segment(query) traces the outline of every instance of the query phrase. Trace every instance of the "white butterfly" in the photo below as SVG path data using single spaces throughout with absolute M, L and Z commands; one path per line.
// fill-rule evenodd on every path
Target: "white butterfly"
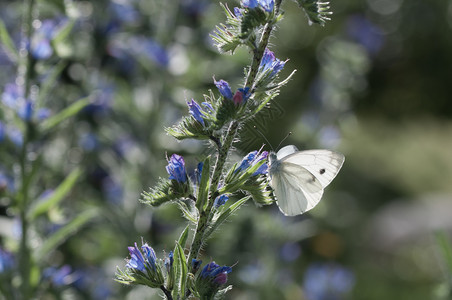
M 293 144 L 282 148 L 277 153 L 271 152 L 269 155 L 269 166 L 270 184 L 274 191 L 279 208 L 285 215 L 292 216 L 306 212 L 316 206 L 319 202 L 323 194 L 324 189 L 335 177 L 344 163 L 345 157 L 340 153 L 328 150 L 315 150 L 299 151 Z

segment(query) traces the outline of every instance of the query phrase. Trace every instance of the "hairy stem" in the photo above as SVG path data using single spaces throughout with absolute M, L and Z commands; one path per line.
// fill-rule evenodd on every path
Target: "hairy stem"
M 253 88 L 254 82 L 261 62 L 265 49 L 267 46 L 269 41 L 270 35 L 273 29 L 273 23 L 267 23 L 261 36 L 258 47 L 254 50 L 252 63 L 245 83 L 245 87 Z M 280 7 L 282 0 L 277 0 L 275 4 L 275 15 L 278 15 Z
M 239 123 L 237 121 L 233 121 L 230 125 L 225 137 L 223 144 L 219 151 L 213 173 L 210 188 L 208 201 L 207 208 L 201 211 L 197 227 L 193 241 L 191 246 L 189 258 L 187 262 L 190 268 L 190 272 L 194 272 L 191 265 L 192 260 L 197 258 L 201 249 L 204 238 L 204 234 L 207 227 L 210 215 L 217 192 L 217 188 L 219 183 L 225 162 L 231 147 L 238 128 Z

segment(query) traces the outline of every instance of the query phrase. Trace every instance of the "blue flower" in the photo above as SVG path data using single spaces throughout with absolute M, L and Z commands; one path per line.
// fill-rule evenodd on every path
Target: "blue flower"
M 242 7 L 248 8 L 252 9 L 258 7 L 259 3 L 258 4 L 258 0 L 242 0 L 241 3 Z
M 4 90 L 2 94 L 2 103 L 6 106 L 14 110 L 21 119 L 28 122 L 31 121 L 34 114 L 35 109 L 34 105 L 32 101 L 24 98 L 24 92 L 22 87 L 16 84 L 6 84 Z M 46 108 L 41 108 L 36 111 L 36 117 L 38 121 L 42 121 L 50 115 L 50 110 Z
M 252 151 L 243 158 L 240 164 L 235 171 L 235 172 L 239 172 L 244 171 L 250 167 L 255 165 L 259 162 L 267 158 L 268 154 L 267 150 L 258 155 L 258 151 Z M 262 174 L 266 174 L 268 169 L 268 165 L 265 163 L 259 167 L 253 174 L 253 176 Z
M 331 263 L 314 263 L 309 266 L 305 273 L 305 278 L 303 284 L 303 289 L 307 299 L 314 300 L 318 300 L 329 299 L 333 300 L 348 299 L 347 295 L 350 292 L 354 285 L 355 279 L 354 274 L 349 270 L 337 264 Z
M 205 266 L 202 270 L 200 274 L 200 278 L 209 280 L 213 282 L 214 284 L 219 285 L 224 285 L 227 281 L 227 274 L 231 272 L 233 268 L 226 266 L 220 266 L 213 261 Z
M 14 265 L 14 258 L 12 254 L 13 253 L 7 252 L 7 251 L 0 248 L 0 274 L 13 269 Z
M 195 181 L 197 185 L 199 185 L 201 181 L 202 172 L 203 166 L 203 162 L 199 162 L 196 169 L 195 170 Z
M 72 268 L 68 265 L 63 265 L 63 266 L 59 268 L 51 267 L 48 268 L 43 271 L 43 274 L 44 278 L 48 278 L 55 286 L 60 287 L 68 285 L 76 281 L 81 275 L 76 272 L 73 272 Z
M 267 48 L 266 48 L 263 55 L 260 66 L 259 67 L 260 72 L 266 72 L 267 70 L 271 70 L 270 75 L 270 77 L 273 77 L 277 75 L 283 68 L 286 62 L 280 60 L 275 57 L 274 53 Z
M 169 62 L 169 56 L 167 50 L 161 45 L 156 41 L 150 38 L 144 37 L 134 37 L 128 41 L 132 47 L 127 47 L 125 51 L 130 51 L 132 55 L 137 55 L 147 59 L 153 61 L 158 65 L 162 67 L 168 66 Z
M 44 20 L 34 34 L 31 40 L 30 48 L 30 52 L 33 57 L 38 60 L 42 60 L 50 58 L 53 53 L 53 50 L 51 45 L 51 41 L 54 37 L 59 27 L 55 20 Z
M 23 96 L 24 95 L 22 87 L 16 84 L 14 84 L 8 83 L 7 85 L 6 83 L 4 90 L 2 94 L 2 103 L 8 107 L 13 109 L 16 110 L 20 101 L 20 100 Z
M 187 177 L 185 167 L 185 162 L 182 156 L 176 155 L 178 154 L 173 154 L 170 159 L 168 163 L 168 166 L 166 166 L 166 169 L 169 175 L 169 179 L 172 179 L 177 181 L 178 182 L 183 183 L 187 181 Z
M 227 283 L 228 275 L 232 270 L 232 268 L 227 266 L 220 266 L 213 261 L 205 266 L 197 277 L 195 281 L 195 287 L 199 294 L 201 299 L 213 299 L 214 295 L 217 293 L 221 286 L 225 285 Z
M 196 101 L 192 99 L 191 102 L 187 102 L 187 104 L 189 108 L 189 113 L 200 123 L 204 126 L 205 125 L 203 117 L 203 113 L 202 109 Z
M 1 143 L 4 139 L 5 135 L 5 126 L 0 120 L 0 141 Z
M 192 273 L 195 274 L 196 274 L 196 273 L 199 269 L 202 263 L 202 261 L 197 259 L 192 259 L 192 264 L 191 262 L 192 268 Z
M 174 259 L 173 251 L 170 251 L 167 258 L 165 260 L 165 264 L 164 262 L 167 271 L 168 273 L 170 272 L 173 265 Z
M 6 132 L 7 135 L 9 139 L 12 143 L 18 147 L 21 147 L 24 139 L 23 134 L 20 129 L 19 129 L 15 127 L 7 127 Z
M 228 82 L 227 82 L 223 80 L 215 81 L 214 79 L 214 82 L 215 84 L 222 96 L 228 99 L 232 99 L 233 98 L 233 94 Z
M 251 95 L 249 86 L 244 88 L 239 88 L 235 94 L 234 93 L 233 100 L 236 105 L 237 105 L 245 103 L 249 98 Z
M 272 12 L 274 8 L 274 0 L 259 0 L 259 3 L 262 8 L 267 12 Z
M 234 13 L 237 18 L 239 18 L 243 17 L 243 13 L 242 10 L 244 10 L 237 7 L 234 7 Z
M 164 284 L 165 279 L 164 279 L 161 265 L 157 259 L 155 252 L 147 243 L 142 244 L 141 249 L 140 249 L 135 242 L 134 247 L 128 247 L 130 255 L 130 259 L 128 259 L 125 272 L 119 271 L 116 275 L 116 280 L 126 284 L 143 284 L 154 288 L 159 287 Z
M 126 265 L 127 268 L 136 270 L 147 274 L 147 270 L 156 270 L 156 255 L 154 251 L 151 247 L 144 243 L 141 248 L 142 252 L 138 247 L 136 242 L 134 247 L 128 247 L 129 252 L 131 257 Z
M 258 152 L 259 151 L 252 151 L 244 157 L 235 172 L 238 172 L 243 171 L 249 168 L 250 167 Z
M 254 9 L 258 7 L 264 8 L 263 9 L 267 12 L 272 12 L 274 8 L 274 0 L 242 0 L 241 3 L 242 7 L 250 9 Z
M 229 197 L 228 196 L 223 194 L 223 195 L 218 196 L 215 200 L 214 203 L 214 207 L 218 209 L 218 208 L 226 203 L 229 199 Z

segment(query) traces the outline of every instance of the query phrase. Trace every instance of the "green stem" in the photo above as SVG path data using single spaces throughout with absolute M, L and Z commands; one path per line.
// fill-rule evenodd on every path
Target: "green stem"
M 30 136 L 30 123 L 26 121 L 23 144 L 20 155 L 21 188 L 17 203 L 20 211 L 21 229 L 21 238 L 19 254 L 19 270 L 21 277 L 21 285 L 20 290 L 22 294 L 22 299 L 31 299 L 32 295 L 30 280 L 30 276 L 32 264 L 30 248 L 28 242 L 28 229 L 29 225 L 26 217 L 26 213 L 29 197 L 29 187 L 27 177 L 27 149 Z M 23 85 L 24 95 L 25 100 L 29 97 L 32 73 L 33 59 L 29 53 L 27 45 L 30 43 L 32 34 L 32 25 L 35 0 L 24 0 L 24 15 L 22 25 L 22 38 L 20 52 L 20 60 L 18 68 L 17 83 Z
M 198 258 L 199 254 L 201 248 L 203 243 L 205 230 L 206 230 L 215 198 L 218 196 L 217 188 L 220 180 L 224 165 L 229 152 L 234 140 L 239 124 L 237 121 L 233 121 L 230 125 L 225 137 L 224 143 L 223 144 L 219 151 L 213 173 L 210 187 L 208 203 L 206 209 L 201 211 L 199 219 L 198 224 L 190 251 L 189 258 L 187 262 L 190 268 L 190 272 L 193 272 L 192 266 L 191 264 L 192 260 Z
M 269 41 L 270 35 L 273 29 L 273 23 L 267 23 L 261 36 L 258 47 L 254 49 L 254 53 L 252 63 L 245 83 L 245 87 L 255 88 L 253 86 L 262 58 Z M 282 0 L 277 0 L 275 4 L 275 15 L 279 15 L 279 10 Z

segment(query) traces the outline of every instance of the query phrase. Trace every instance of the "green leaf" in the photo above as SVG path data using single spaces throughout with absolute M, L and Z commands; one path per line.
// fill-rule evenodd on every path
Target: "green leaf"
M 63 121 L 75 115 L 90 103 L 90 97 L 86 97 L 77 101 L 69 106 L 58 113 L 50 117 L 44 121 L 40 124 L 40 129 L 45 132 L 49 131 L 55 127 Z
M 170 135 L 174 137 L 179 140 L 188 139 L 197 139 L 204 140 L 209 139 L 213 132 L 208 128 L 205 127 L 195 119 L 191 117 L 184 117 L 178 125 L 169 128 L 165 128 L 166 132 Z
M 199 214 L 198 210 L 195 205 L 193 200 L 189 199 L 186 199 L 182 200 L 176 201 L 176 203 L 186 219 L 192 223 L 195 224 L 198 222 Z
M 187 225 L 183 232 L 181 234 L 178 241 L 178 244 L 182 246 L 183 247 L 185 247 L 186 243 L 187 243 L 189 230 L 189 225 Z M 176 249 L 175 250 L 176 252 Z
M 224 210 L 217 216 L 212 220 L 212 223 L 206 231 L 204 235 L 203 239 L 207 239 L 219 226 L 227 220 L 227 218 L 233 214 L 244 204 L 251 198 L 251 196 L 247 196 L 237 201 Z
M 179 299 L 178 297 L 185 297 L 185 288 L 187 279 L 188 269 L 185 256 L 184 251 L 180 244 L 177 241 L 174 251 L 173 273 L 175 274 L 175 283 L 173 291 L 173 299 Z
M 55 206 L 64 199 L 64 198 L 70 191 L 82 173 L 82 171 L 77 168 L 71 172 L 59 186 L 55 189 L 51 195 L 47 197 L 43 200 L 33 205 L 28 212 L 27 217 L 29 221 L 33 221 L 37 217 L 47 212 L 51 207 Z
M 210 178 L 210 161 L 211 157 L 209 156 L 204 160 L 203 165 L 201 177 L 201 181 L 199 184 L 198 189 L 198 193 L 196 206 L 198 209 L 198 211 L 202 211 L 205 209 L 204 207 L 207 202 L 209 188 Z
M 295 0 L 305 13 L 308 19 L 309 25 L 311 25 L 314 23 L 319 25 L 324 26 L 327 20 L 330 20 L 329 16 L 333 13 L 328 10 L 330 9 L 329 2 L 324 2 L 317 0 Z
M 67 224 L 54 233 L 44 241 L 44 243 L 34 252 L 36 261 L 40 262 L 47 255 L 59 245 L 69 238 L 72 235 L 76 233 L 87 223 L 97 216 L 99 212 L 98 209 L 93 208 L 93 209 L 86 210 L 81 212 L 73 219 Z
M 445 262 L 448 269 L 447 272 L 448 270 L 449 279 L 452 280 L 452 246 L 451 242 L 448 237 L 444 231 L 441 231 L 436 233 L 436 237 L 437 243 L 438 244 L 440 248 Z
M 15 46 L 13 41 L 10 36 L 3 21 L 1 19 L 0 22 L 0 40 L 6 53 L 13 63 L 18 61 L 18 52 Z
M 70 34 L 75 23 L 75 21 L 73 20 L 69 20 L 69 21 L 64 24 L 64 25 L 60 27 L 58 31 L 55 35 L 52 40 L 53 43 L 57 44 L 63 42 L 69 35 Z
M 43 83 L 40 88 L 38 99 L 37 98 L 36 104 L 38 107 L 41 106 L 45 99 L 48 97 L 50 89 L 53 87 L 56 82 L 58 77 L 67 65 L 67 62 L 61 60 L 57 65 L 53 67 L 46 79 Z
M 160 205 L 173 200 L 175 200 L 179 197 L 175 193 L 171 192 L 171 181 L 167 179 L 160 178 L 158 183 L 156 187 L 151 188 L 150 192 L 144 192 L 140 195 L 143 197 L 139 200 L 143 203 L 150 205 L 154 207 L 160 206 Z

